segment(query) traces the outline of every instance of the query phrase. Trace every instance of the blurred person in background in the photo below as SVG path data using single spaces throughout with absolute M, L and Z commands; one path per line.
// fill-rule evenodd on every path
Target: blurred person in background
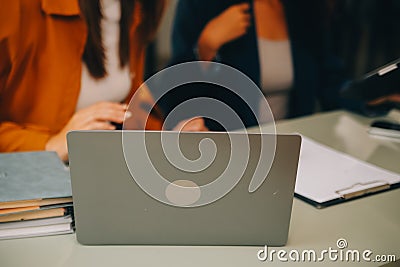
M 220 62 L 236 68 L 252 79 L 259 87 L 267 99 L 276 120 L 312 114 L 318 106 L 322 110 L 330 110 L 339 107 L 338 92 L 344 78 L 344 72 L 341 64 L 330 52 L 328 32 L 330 9 L 327 1 L 315 0 L 296 1 L 292 0 L 223 0 L 219 1 L 207 0 L 179 0 L 174 21 L 172 37 L 172 54 L 171 65 L 195 60 Z M 183 86 L 168 96 L 162 105 L 167 112 L 187 99 L 203 96 L 218 99 L 229 105 L 240 115 L 246 126 L 255 126 L 256 122 L 248 109 L 227 91 L 212 85 L 193 85 Z M 221 130 L 221 126 L 207 120 L 207 126 L 214 130 Z

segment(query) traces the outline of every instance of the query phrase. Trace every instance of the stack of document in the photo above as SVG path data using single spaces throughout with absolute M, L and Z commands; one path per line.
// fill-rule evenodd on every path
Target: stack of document
M 0 154 L 0 239 L 5 239 L 71 233 L 73 232 L 72 203 L 72 197 L 69 171 L 54 152 L 29 152 L 27 153 L 6 153 Z

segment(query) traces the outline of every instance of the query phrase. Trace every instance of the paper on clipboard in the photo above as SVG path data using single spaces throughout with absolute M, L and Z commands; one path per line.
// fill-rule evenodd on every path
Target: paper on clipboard
M 303 136 L 302 143 L 297 180 L 295 189 L 295 193 L 318 203 L 322 203 L 341 198 L 344 199 L 355 197 L 365 194 L 383 190 L 388 188 L 392 185 L 400 182 L 400 174 L 395 173 L 365 162 L 343 153 L 332 149 L 309 139 Z

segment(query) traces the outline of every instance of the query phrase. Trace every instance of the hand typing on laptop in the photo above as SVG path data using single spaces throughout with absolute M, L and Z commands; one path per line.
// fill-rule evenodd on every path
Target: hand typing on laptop
M 140 108 L 140 112 L 135 111 L 133 116 L 133 112 L 128 110 L 128 105 L 124 104 L 109 102 L 100 102 L 76 112 L 62 130 L 50 138 L 46 145 L 46 150 L 51 151 L 56 151 L 60 158 L 64 161 L 68 160 L 68 152 L 66 140 L 66 135 L 69 131 L 76 130 L 116 130 L 118 124 L 124 123 L 124 120 L 133 120 L 130 125 L 130 129 L 139 129 L 144 130 L 148 113 L 144 110 Z M 172 130 L 177 131 L 206 131 L 208 130 L 204 123 L 204 119 L 197 117 L 182 121 Z M 162 119 L 159 114 L 157 119 Z M 152 112 L 150 115 L 155 116 Z M 158 110 L 157 108 L 152 110 Z
M 119 123 L 123 122 L 127 105 L 110 102 L 100 102 L 78 111 L 75 113 L 62 130 L 50 138 L 46 145 L 46 151 L 56 151 L 60 158 L 65 162 L 68 158 L 68 153 L 66 139 L 66 135 L 69 131 L 76 130 L 113 130 L 117 127 L 109 122 Z M 128 112 L 127 115 L 131 116 Z

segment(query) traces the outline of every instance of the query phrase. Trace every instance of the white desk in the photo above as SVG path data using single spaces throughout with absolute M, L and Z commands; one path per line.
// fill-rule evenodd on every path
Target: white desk
M 257 258 L 258 247 L 158 247 L 154 246 L 94 247 L 82 246 L 76 242 L 75 235 L 67 235 L 16 240 L 0 241 L 0 267 L 36 266 L 113 266 L 267 266 L 276 266 L 285 264 L 276 259 L 272 262 L 260 262 Z M 307 249 L 313 249 L 318 252 L 331 247 L 337 250 L 336 241 L 340 238 L 345 238 L 348 243 L 348 249 L 356 249 L 362 251 L 366 249 L 372 250 L 374 255 L 380 254 L 400 256 L 400 190 L 398 189 L 320 210 L 313 207 L 297 199 L 294 200 L 293 210 L 288 245 L 282 248 L 270 248 L 289 252 L 294 249 L 302 250 Z M 396 172 L 400 173 L 400 143 L 377 139 L 369 136 L 366 132 L 367 126 L 371 120 L 344 112 L 334 112 L 278 123 L 277 128 L 279 133 L 298 132 L 327 145 L 359 158 Z M 356 266 L 379 266 L 383 263 L 370 262 L 351 263 Z M 343 266 L 344 262 L 332 262 L 327 259 L 322 264 L 330 266 Z M 314 264 L 306 262 L 295 266 L 309 266 Z

